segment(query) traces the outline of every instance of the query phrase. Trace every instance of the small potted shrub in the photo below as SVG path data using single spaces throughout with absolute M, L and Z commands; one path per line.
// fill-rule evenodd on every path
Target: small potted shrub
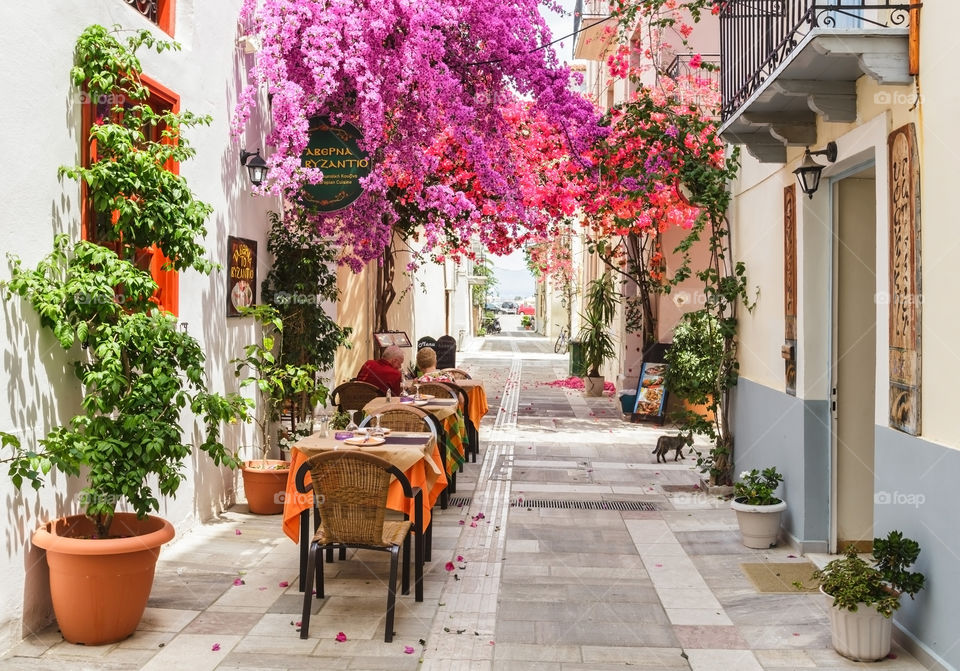
M 918 558 L 920 548 L 918 542 L 904 537 L 900 531 L 891 531 L 886 538 L 874 538 L 872 564 L 859 557 L 854 546 L 848 547 L 843 558 L 833 560 L 813 575 L 819 581 L 821 590 L 831 601 L 830 614 L 833 646 L 838 653 L 856 661 L 874 661 L 887 657 L 891 649 L 892 613 L 900 607 L 900 595 L 906 593 L 912 598 L 924 587 L 925 577 L 922 573 L 908 571 Z
M 254 317 L 263 327 L 261 341 L 244 347 L 244 356 L 233 360 L 236 376 L 247 375 L 240 383 L 241 387 L 255 386 L 260 400 L 259 411 L 251 414 L 260 434 L 260 458 L 244 462 L 241 469 L 249 511 L 256 514 L 280 514 L 283 509 L 283 499 L 290 463 L 283 459 L 272 459 L 271 427 L 280 417 L 281 407 L 292 397 L 305 394 L 310 407 L 326 401 L 327 388 L 316 380 L 316 366 L 285 364 L 281 353 L 284 324 L 275 308 L 265 305 L 241 308 L 242 315 Z M 312 425 L 303 427 L 304 432 L 312 430 Z
M 741 472 L 739 481 L 734 484 L 734 498 L 731 502 L 732 509 L 736 512 L 743 544 L 748 548 L 766 549 L 776 544 L 779 533 L 781 513 L 786 509 L 786 504 L 773 494 L 783 480 L 783 476 L 772 466 L 761 471 L 755 470 Z
M 581 344 L 584 370 L 587 374 L 583 377 L 584 385 L 584 395 L 595 397 L 603 395 L 604 379 L 600 371 L 605 361 L 614 357 L 616 353 L 614 340 L 609 328 L 614 316 L 619 297 L 611 275 L 605 274 L 589 283 L 585 298 L 585 310 L 581 315 L 582 323 L 578 338 Z

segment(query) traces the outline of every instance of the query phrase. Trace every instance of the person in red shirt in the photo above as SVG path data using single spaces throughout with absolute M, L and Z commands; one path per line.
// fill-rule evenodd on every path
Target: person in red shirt
M 369 360 L 363 364 L 357 375 L 356 380 L 372 384 L 377 387 L 385 394 L 388 389 L 397 397 L 401 394 L 402 367 L 404 362 L 404 356 L 402 350 L 395 346 L 390 346 L 385 349 L 381 358 L 376 360 Z

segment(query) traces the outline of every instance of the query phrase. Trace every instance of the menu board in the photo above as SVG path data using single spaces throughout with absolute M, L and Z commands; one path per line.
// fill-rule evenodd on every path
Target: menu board
M 235 317 L 240 315 L 240 308 L 251 307 L 256 301 L 257 241 L 232 236 L 228 236 L 227 317 Z
M 667 391 L 665 384 L 665 377 L 669 365 L 662 363 L 644 362 L 642 366 L 638 384 L 635 405 L 632 417 L 632 421 L 647 421 L 663 424 L 665 417 Z

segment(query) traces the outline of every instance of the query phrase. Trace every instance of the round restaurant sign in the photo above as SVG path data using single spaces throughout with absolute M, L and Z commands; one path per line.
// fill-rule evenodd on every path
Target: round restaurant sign
M 357 140 L 362 138 L 360 131 L 351 124 L 335 127 L 330 125 L 327 119 L 319 117 L 310 120 L 310 140 L 301 157 L 301 166 L 322 170 L 324 180 L 318 184 L 305 184 L 301 192 L 304 205 L 317 211 L 330 212 L 346 208 L 364 192 L 359 180 L 371 173 L 369 156 L 358 147 Z

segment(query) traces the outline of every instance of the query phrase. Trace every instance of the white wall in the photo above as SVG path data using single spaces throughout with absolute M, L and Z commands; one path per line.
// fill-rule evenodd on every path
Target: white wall
M 68 232 L 73 239 L 79 238 L 79 185 L 57 179 L 57 166 L 77 163 L 80 155 L 80 108 L 69 78 L 75 40 L 89 23 L 137 28 L 151 25 L 134 10 L 117 0 L 88 0 L 65 7 L 62 3 L 42 0 L 32 3 L 0 3 L 0 23 L 5 26 L 2 79 L 7 103 L 0 108 L 0 126 L 8 130 L 7 156 L 16 158 L 17 168 L 4 170 L 4 216 L 0 223 L 0 251 L 18 254 L 29 268 L 51 250 L 54 232 Z M 229 135 L 229 122 L 238 89 L 244 83 L 246 66 L 234 43 L 239 0 L 206 3 L 195 0 L 178 0 L 175 38 L 183 44 L 182 52 L 141 53 L 144 73 L 181 95 L 181 109 L 214 116 L 213 125 L 188 132 L 198 157 L 182 165 L 181 172 L 201 199 L 214 205 L 206 242 L 213 260 L 224 264 L 228 234 L 260 240 L 259 281 L 268 269 L 264 238 L 266 209 L 276 203 L 249 198 L 247 179 L 238 162 L 240 144 Z M 69 363 L 75 356 L 64 354 L 51 336 L 40 328 L 35 313 L 17 298 L 3 303 L 0 321 L 0 351 L 5 379 L 0 397 L 0 430 L 16 433 L 27 446 L 78 411 L 78 386 Z M 9 513 L 1 524 L 7 540 L 0 555 L 0 650 L 7 648 L 28 632 L 47 623 L 50 617 L 44 566 L 30 546 L 30 532 L 49 518 L 80 511 L 77 481 L 56 474 L 40 493 L 15 491 L 5 476 L 0 479 L 0 495 Z M 223 271 L 207 277 L 192 271 L 180 274 L 180 317 L 207 352 L 210 388 L 233 391 L 235 383 L 229 360 L 256 335 L 249 320 L 225 320 L 226 282 Z M 232 500 L 235 478 L 231 472 L 215 468 L 206 456 L 197 456 L 186 464 L 188 479 L 175 500 L 162 500 L 160 513 L 182 531 L 217 512 Z M 231 427 L 224 432 L 228 447 L 246 443 L 253 431 Z M 243 140 L 250 147 L 262 146 L 262 134 L 255 129 Z M 188 438 L 201 439 L 194 421 L 184 417 Z M 0 280 L 10 278 L 7 262 L 0 263 Z

